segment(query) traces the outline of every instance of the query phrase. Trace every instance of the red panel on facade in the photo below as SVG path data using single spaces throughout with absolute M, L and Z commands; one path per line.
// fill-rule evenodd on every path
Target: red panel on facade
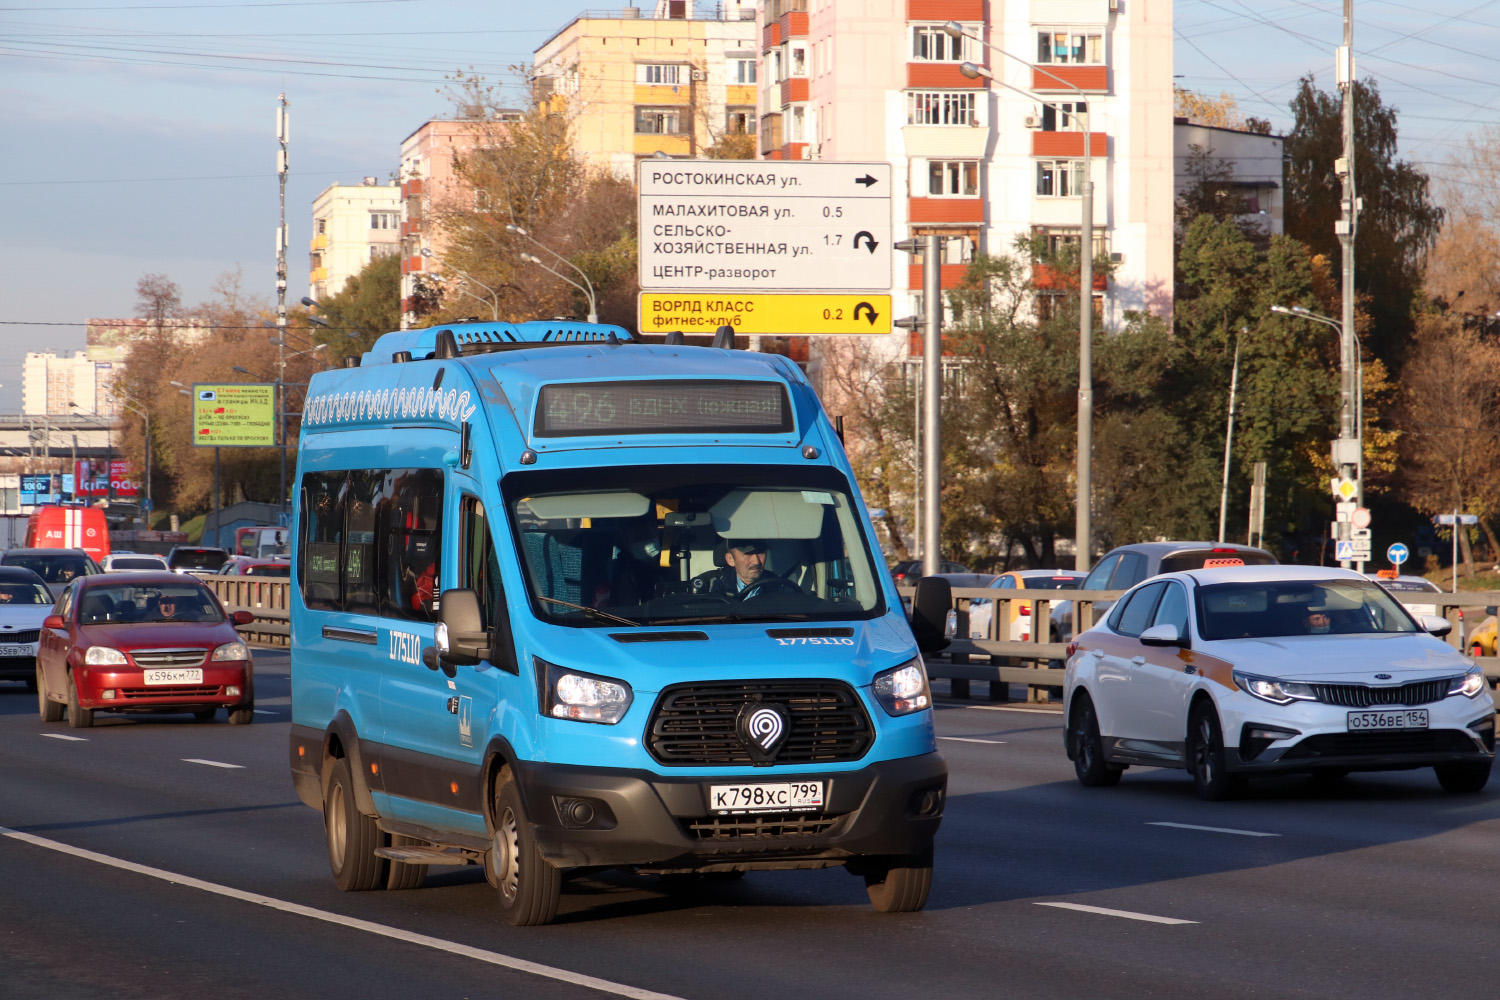
M 781 103 L 783 107 L 793 102 L 804 102 L 808 100 L 809 86 L 807 78 L 803 77 L 794 77 L 783 80 L 781 84 Z
M 916 21 L 941 22 L 952 20 L 975 22 L 984 20 L 983 0 L 907 0 L 907 20 Z
M 909 199 L 908 218 L 911 223 L 972 223 L 979 224 L 984 221 L 983 200 L 976 198 L 920 198 L 914 197 Z
M 988 84 L 983 78 L 971 79 L 964 77 L 957 64 L 933 63 L 907 63 L 907 86 L 951 89 L 970 88 L 981 88 Z
M 1073 86 L 1086 91 L 1101 92 L 1108 92 L 1108 68 L 1104 66 L 1049 65 L 1044 73 L 1040 68 L 1033 68 L 1032 90 L 1044 92 L 1072 92 Z
M 402 273 L 417 273 L 423 271 L 423 258 L 419 256 L 412 256 L 402 260 L 401 269 Z
M 1033 133 L 1032 146 L 1032 155 L 1040 157 L 1058 157 L 1081 158 L 1084 154 L 1084 135 L 1080 132 L 1056 132 L 1038 131 Z M 1092 158 L 1106 157 L 1108 148 L 1108 134 L 1100 132 L 1091 132 L 1090 137 L 1090 154 Z
M 413 179 L 402 183 L 401 188 L 401 195 L 403 198 L 421 195 L 423 190 L 423 183 L 422 179 Z
M 762 46 L 763 50 L 768 50 L 780 44 L 781 40 L 781 28 L 779 22 L 773 22 L 763 26 L 763 33 Z
M 909 352 L 911 357 L 918 358 L 923 357 L 923 334 L 917 331 L 912 331 L 909 335 Z M 940 353 L 944 356 L 952 356 L 953 352 L 947 345 L 948 337 L 942 335 L 940 343 Z
M 959 286 L 968 268 L 968 264 L 942 264 L 940 268 L 941 287 L 945 289 L 952 289 Z M 914 291 L 922 290 L 924 284 L 923 267 L 918 264 L 909 265 L 908 288 Z
M 793 11 L 783 15 L 779 23 L 783 37 L 788 39 L 808 36 L 809 30 L 808 13 L 804 11 Z
M 1077 286 L 1072 283 L 1072 279 L 1060 276 L 1050 267 L 1043 265 L 1036 265 L 1033 269 L 1033 284 L 1036 289 L 1043 291 L 1072 290 L 1076 291 Z M 1093 279 L 1093 286 L 1095 291 L 1107 291 L 1107 276 L 1100 274 L 1096 274 Z
M 790 160 L 801 160 L 805 158 L 805 153 L 808 143 L 791 143 L 782 147 L 782 156 L 779 158 Z

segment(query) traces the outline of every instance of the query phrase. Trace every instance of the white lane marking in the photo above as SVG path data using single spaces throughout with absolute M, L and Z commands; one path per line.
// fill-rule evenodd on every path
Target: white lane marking
M 1230 828 L 1226 828 L 1162 821 L 1147 822 L 1148 825 L 1181 829 L 1228 834 L 1253 837 L 1278 837 L 1282 834 Z
M 55 733 L 41 733 L 40 735 L 44 737 L 68 741 L 88 741 L 86 738 L 63 734 Z
M 994 740 L 978 738 L 940 736 L 936 739 L 943 740 L 972 743 L 991 744 L 997 744 L 1004 745 L 1007 741 Z
M 976 710 L 1011 712 L 1026 714 L 1051 715 L 1060 717 L 1062 712 L 1061 706 L 1055 709 L 1037 708 L 1027 708 L 993 705 L 946 704 L 942 707 L 949 707 L 964 708 Z
M 1197 921 L 1166 917 L 1121 910 L 1063 902 L 1039 902 L 1034 905 L 1052 907 L 1154 923 L 1172 925 L 1197 924 Z
M 242 765 L 221 762 L 204 759 L 184 758 L 183 761 L 186 762 L 221 768 L 228 769 L 245 769 Z
M 273 712 L 268 710 L 258 709 L 253 710 L 254 714 L 267 715 L 274 715 L 280 713 Z
M 0 835 L 39 847 L 190 888 L 424 947 L 514 970 L 636 1000 L 681 1000 L 673 996 L 610 981 L 382 924 L 266 896 L 132 862 L 0 826 Z

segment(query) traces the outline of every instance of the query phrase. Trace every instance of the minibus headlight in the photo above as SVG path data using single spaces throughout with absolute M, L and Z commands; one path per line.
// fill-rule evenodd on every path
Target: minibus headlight
M 1235 683 L 1248 694 L 1263 700 L 1280 705 L 1285 705 L 1297 700 L 1316 700 L 1315 694 L 1310 684 L 1261 677 L 1236 671 L 1232 675 Z
M 874 696 L 884 710 L 892 716 L 902 716 L 929 708 L 932 702 L 925 666 L 922 659 L 918 657 L 904 664 L 877 674 L 873 680 L 872 689 Z
M 121 650 L 104 646 L 92 646 L 86 651 L 84 663 L 90 665 L 128 665 L 128 659 Z
M 1454 677 L 1447 693 L 1448 696 L 1461 694 L 1471 698 L 1475 697 L 1484 690 L 1486 682 L 1482 668 L 1476 665 L 1469 670 L 1462 676 Z
M 244 660 L 249 659 L 249 653 L 247 645 L 240 641 L 233 641 L 219 646 L 212 652 L 211 661 L 234 660 Z
M 544 711 L 549 717 L 609 725 L 617 724 L 625 715 L 633 699 L 632 689 L 624 681 L 580 672 L 538 660 L 538 666 L 544 668 Z

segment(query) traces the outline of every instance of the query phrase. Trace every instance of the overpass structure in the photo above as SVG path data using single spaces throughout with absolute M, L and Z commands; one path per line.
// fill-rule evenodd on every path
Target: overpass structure
M 66 415 L 26 414 L 0 414 L 0 456 L 101 458 L 111 457 L 116 429 L 114 418 L 93 414 Z

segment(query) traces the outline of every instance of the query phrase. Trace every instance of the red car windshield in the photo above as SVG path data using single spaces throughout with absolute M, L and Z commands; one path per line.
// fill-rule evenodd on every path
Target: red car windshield
M 170 622 L 215 623 L 225 620 L 211 592 L 204 588 L 189 585 L 157 584 L 121 585 L 98 585 L 86 588 L 78 597 L 79 623 L 83 625 L 124 622 Z

